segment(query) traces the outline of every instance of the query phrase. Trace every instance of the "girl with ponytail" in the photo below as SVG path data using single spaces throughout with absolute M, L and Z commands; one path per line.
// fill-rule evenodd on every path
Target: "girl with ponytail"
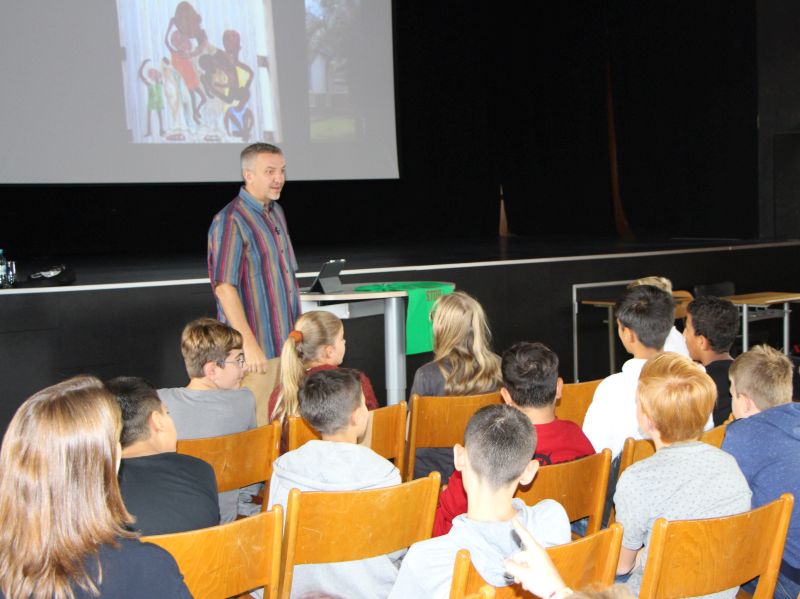
M 280 372 L 280 384 L 273 392 L 269 401 L 268 410 L 270 422 L 277 419 L 285 426 L 287 416 L 299 416 L 299 391 L 306 376 L 315 372 L 337 368 L 342 363 L 345 352 L 345 344 L 343 323 L 337 316 L 325 311 L 311 311 L 300 316 L 284 344 L 281 353 Z M 379 407 L 371 382 L 365 374 L 361 373 L 361 383 L 367 407 L 371 410 Z M 282 441 L 282 449 L 285 449 L 285 437 Z
M 427 396 L 473 395 L 496 391 L 501 385 L 500 357 L 491 350 L 491 335 L 484 310 L 476 299 L 464 292 L 457 291 L 440 297 L 436 302 L 432 312 L 434 343 L 434 360 L 422 366 L 416 371 L 411 393 Z M 454 470 L 452 449 L 446 448 L 426 448 L 418 450 L 415 462 L 415 478 L 423 476 L 434 470 L 438 470 L 446 481 Z

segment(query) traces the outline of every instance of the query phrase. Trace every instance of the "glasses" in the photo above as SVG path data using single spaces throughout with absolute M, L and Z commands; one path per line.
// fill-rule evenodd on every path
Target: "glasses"
M 244 355 L 239 355 L 235 360 L 231 361 L 224 361 L 226 360 L 217 361 L 216 363 L 219 367 L 224 368 L 224 364 L 236 364 L 240 368 L 244 368 L 246 365 L 246 361 Z

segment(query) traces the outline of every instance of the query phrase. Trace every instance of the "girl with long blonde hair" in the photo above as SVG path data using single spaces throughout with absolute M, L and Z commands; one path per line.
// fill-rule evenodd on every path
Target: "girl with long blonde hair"
M 270 422 L 278 420 L 285 425 L 287 416 L 299 416 L 299 391 L 306 376 L 315 372 L 337 368 L 342 363 L 345 352 L 344 328 L 341 320 L 330 312 L 324 311 L 311 311 L 300 315 L 282 348 L 280 367 L 281 371 L 280 384 L 272 393 L 269 401 L 268 410 Z M 360 373 L 361 383 L 367 407 L 371 410 L 379 406 L 371 382 L 365 374 Z M 282 443 L 285 449 L 285 434 Z
M 81 375 L 38 392 L 23 403 L 8 426 L 0 451 L 0 598 L 75 599 L 87 597 L 153 597 L 190 598 L 174 559 L 165 551 L 151 544 L 143 544 L 126 527 L 134 521 L 123 504 L 117 480 L 117 471 L 121 454 L 119 442 L 121 427 L 120 407 L 97 378 Z
M 465 292 L 457 291 L 439 298 L 432 309 L 432 319 L 434 342 L 434 360 L 422 366 L 416 371 L 411 393 L 427 396 L 472 395 L 495 391 L 501 386 L 500 357 L 491 349 L 491 334 L 484 310 L 477 300 Z M 432 448 L 417 449 L 414 478 L 428 475 L 429 471 L 438 470 L 445 481 L 454 471 L 452 449 Z

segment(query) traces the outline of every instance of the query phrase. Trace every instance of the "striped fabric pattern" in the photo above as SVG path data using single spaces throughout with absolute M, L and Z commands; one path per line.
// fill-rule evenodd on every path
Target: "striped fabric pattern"
M 213 219 L 208 235 L 208 269 L 212 287 L 219 283 L 229 283 L 237 288 L 247 319 L 268 359 L 279 356 L 281 347 L 300 312 L 300 299 L 295 274 L 298 268 L 283 210 L 274 200 L 265 207 L 242 188 L 238 197 L 223 208 Z M 218 318 L 225 323 L 225 316 L 217 300 Z

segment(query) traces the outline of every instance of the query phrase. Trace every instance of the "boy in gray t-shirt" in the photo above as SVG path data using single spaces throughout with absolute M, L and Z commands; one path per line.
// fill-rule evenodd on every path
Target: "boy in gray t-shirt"
M 616 518 L 624 527 L 622 545 L 617 573 L 621 575 L 631 573 L 626 583 L 637 595 L 640 589 L 653 524 L 658 517 L 673 520 L 710 518 L 731 515 L 749 510 L 751 506 L 751 491 L 735 460 L 724 452 L 699 440 L 715 402 L 716 387 L 712 379 L 688 358 L 671 352 L 649 359 L 642 370 L 637 391 L 637 416 L 642 432 L 654 440 L 656 455 L 634 464 L 622 474 L 615 491 Z M 709 595 L 715 599 L 732 598 L 736 595 L 737 587 Z
M 175 423 L 178 439 L 204 438 L 242 432 L 256 427 L 255 398 L 249 390 L 239 388 L 244 372 L 245 365 L 242 348 L 242 337 L 236 330 L 216 320 L 209 318 L 201 318 L 189 323 L 184 329 L 181 339 L 181 349 L 190 381 L 186 387 L 162 389 L 158 390 L 159 397 L 166 406 Z M 226 523 L 235 520 L 238 513 L 246 515 L 256 512 L 260 508 L 252 503 L 252 496 L 259 492 L 261 485 L 254 485 L 238 491 L 231 491 L 219 494 L 221 522 Z

